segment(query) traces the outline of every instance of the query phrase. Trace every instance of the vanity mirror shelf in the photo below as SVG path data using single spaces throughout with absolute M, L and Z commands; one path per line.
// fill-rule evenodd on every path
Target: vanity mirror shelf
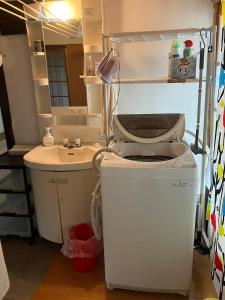
M 97 64 L 102 59 L 102 52 L 101 9 L 100 1 L 93 2 L 76 0 L 69 3 L 76 13 L 64 24 L 63 21 L 53 19 L 49 16 L 50 26 L 54 25 L 54 30 L 46 30 L 46 24 L 44 20 L 27 20 L 26 22 L 31 62 L 39 129 L 41 138 L 45 133 L 45 127 L 52 127 L 52 132 L 55 137 L 55 141 L 61 142 L 62 132 L 68 136 L 72 136 L 72 128 L 74 131 L 73 135 L 80 135 L 80 126 L 86 131 L 94 129 L 97 136 L 102 127 L 102 85 L 99 76 L 79 76 L 82 74 L 90 74 L 96 70 Z M 82 26 L 82 32 L 75 36 L 62 34 L 62 29 L 67 30 L 68 22 L 76 29 L 79 19 Z M 40 5 L 31 3 L 30 7 L 38 9 Z M 78 112 L 80 106 L 86 109 L 86 113 Z M 31 12 L 29 7 L 25 6 L 23 10 Z M 61 34 L 55 32 L 55 28 L 60 28 Z M 92 15 L 88 14 L 92 6 Z M 95 24 L 99 24 L 97 33 L 96 28 Z M 93 18 L 93 12 L 97 15 Z M 45 6 L 48 7 L 48 1 Z
M 97 54 L 103 55 L 102 54 L 103 52 L 102 45 L 96 44 L 88 44 L 84 46 L 84 53 L 88 55 L 96 53 Z
M 51 113 L 53 107 L 65 107 L 86 106 L 86 90 L 83 82 L 79 77 L 80 73 L 83 72 L 84 64 L 84 57 L 82 41 L 82 37 L 71 39 L 59 36 L 56 34 L 46 31 L 41 21 L 40 22 L 26 21 L 29 45 L 31 53 L 31 61 L 34 85 L 37 110 L 37 114 L 46 114 Z M 44 52 L 34 52 L 34 44 L 39 42 L 43 44 Z
M 96 75 L 92 76 L 84 75 L 80 75 L 80 78 L 83 79 L 85 84 L 102 84 L 102 81 L 99 76 Z
M 45 52 L 33 52 L 33 55 L 39 57 L 40 56 L 44 56 L 45 54 Z
M 28 20 L 26 23 L 28 39 L 29 46 L 30 50 L 31 64 L 33 77 L 34 89 L 36 101 L 37 112 L 38 114 L 47 113 L 51 113 L 50 106 L 50 95 L 48 85 L 48 74 L 46 56 L 45 48 L 43 42 L 44 51 L 34 52 L 34 46 L 35 42 L 40 41 L 44 41 L 44 36 L 42 22 L 32 21 L 34 20 Z
M 39 79 L 34 79 L 34 80 L 37 84 L 39 86 L 48 86 L 49 84 L 48 78 L 37 78 Z

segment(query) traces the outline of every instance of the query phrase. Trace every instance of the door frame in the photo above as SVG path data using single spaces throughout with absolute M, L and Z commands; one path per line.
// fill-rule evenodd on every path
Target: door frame
M 15 140 L 12 127 L 12 120 L 11 116 L 9 103 L 7 90 L 4 72 L 3 66 L 1 66 L 0 69 L 0 107 L 1 109 L 3 122 L 5 135 L 7 146 L 8 149 L 12 148 L 15 144 Z

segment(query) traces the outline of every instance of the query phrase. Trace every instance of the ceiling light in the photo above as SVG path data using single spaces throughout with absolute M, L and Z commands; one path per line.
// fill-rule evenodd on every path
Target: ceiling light
M 68 1 L 53 1 L 49 2 L 45 2 L 44 7 L 45 8 L 47 8 L 52 14 L 51 16 L 47 16 L 49 19 L 53 21 L 54 18 L 56 20 L 59 19 L 63 21 L 74 19 L 76 19 L 77 16 L 75 14 L 74 8 L 70 2 Z M 45 12 L 46 15 L 48 15 L 48 12 Z

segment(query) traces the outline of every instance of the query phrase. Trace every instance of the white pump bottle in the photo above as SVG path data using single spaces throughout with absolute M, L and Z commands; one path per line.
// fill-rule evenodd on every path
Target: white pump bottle
M 46 132 L 45 136 L 43 138 L 43 145 L 49 147 L 49 146 L 53 146 L 54 144 L 54 138 L 50 132 L 51 128 L 49 127 L 47 127 L 45 128 Z

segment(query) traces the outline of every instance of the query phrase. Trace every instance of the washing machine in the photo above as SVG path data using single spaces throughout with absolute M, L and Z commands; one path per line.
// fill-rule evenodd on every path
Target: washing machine
M 104 246 L 105 268 L 105 279 L 108 289 L 118 288 L 145 291 L 188 294 L 191 282 L 196 204 L 197 196 L 197 167 L 193 156 L 187 143 L 182 140 L 185 128 L 185 119 L 183 114 L 162 114 L 142 115 L 114 115 L 113 124 L 114 139 L 110 145 L 114 152 L 105 154 L 100 167 L 101 181 L 102 219 Z

